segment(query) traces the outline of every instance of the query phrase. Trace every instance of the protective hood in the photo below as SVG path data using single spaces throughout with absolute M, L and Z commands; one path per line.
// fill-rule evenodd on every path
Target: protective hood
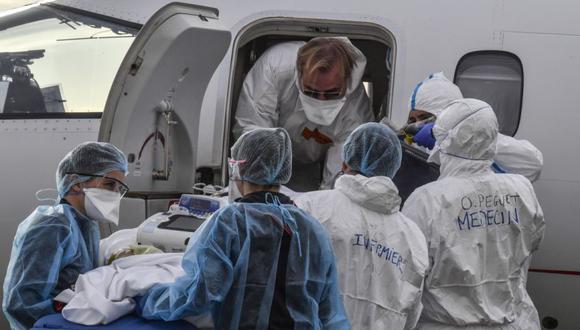
M 379 213 L 387 214 L 391 214 L 400 210 L 401 198 L 399 197 L 398 190 L 394 183 L 387 177 L 379 176 L 368 178 L 361 175 L 343 175 L 336 181 L 335 189 L 340 191 L 350 199 L 363 207 Z
M 335 37 L 332 39 L 338 39 L 348 46 L 355 53 L 356 57 L 351 73 L 351 76 L 347 83 L 346 91 L 343 98 L 336 100 L 318 100 L 305 95 L 302 91 L 300 84 L 300 76 L 296 64 L 295 75 L 295 83 L 298 89 L 299 94 L 299 98 L 306 116 L 308 120 L 318 125 L 324 126 L 328 126 L 332 124 L 342 109 L 348 98 L 360 85 L 366 65 L 366 58 L 361 51 L 354 47 L 348 38 L 344 37 Z
M 355 91 L 359 87 L 363 77 L 366 66 L 367 61 L 365 56 L 359 49 L 354 46 L 348 38 L 344 37 L 333 37 L 342 41 L 349 46 L 356 56 L 356 58 L 351 72 L 351 76 L 347 84 L 347 88 L 346 90 L 345 97 L 347 97 Z M 295 84 L 299 91 L 301 91 L 299 75 L 296 65 L 295 72 Z
M 345 95 L 347 96 L 354 92 L 360 85 L 366 66 L 367 60 L 363 53 L 351 43 L 349 39 L 345 37 L 336 37 L 343 41 L 350 46 L 353 51 L 356 55 L 356 59 L 351 73 L 351 77 L 350 77 Z
M 463 96 L 459 88 L 444 76 L 443 72 L 439 72 L 430 75 L 430 76 L 418 84 L 414 89 L 410 99 L 409 110 L 420 110 L 428 112 L 438 117 L 447 106 L 454 101 L 463 98 Z
M 456 158 L 465 161 L 480 162 L 482 168 L 490 165 L 496 151 L 496 143 L 498 132 L 498 124 L 495 114 L 489 105 L 482 101 L 474 99 L 463 99 L 454 102 L 446 108 L 444 112 L 439 116 L 433 128 L 433 134 L 436 140 L 435 146 L 428 160 L 442 165 L 443 170 L 451 159 Z M 441 157 L 444 154 L 450 157 Z M 474 166 L 478 168 L 481 166 Z

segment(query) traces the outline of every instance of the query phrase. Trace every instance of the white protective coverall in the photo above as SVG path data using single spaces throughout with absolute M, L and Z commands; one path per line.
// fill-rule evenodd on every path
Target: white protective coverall
M 330 233 L 338 268 L 341 293 L 345 309 L 353 329 L 411 329 L 415 326 L 421 311 L 420 299 L 425 273 L 428 263 L 426 240 L 419 228 L 399 211 L 401 201 L 396 187 L 388 177 L 379 176 L 368 178 L 361 175 L 344 175 L 338 178 L 334 190 L 319 191 L 303 194 L 295 200 L 296 204 L 317 218 Z
M 505 172 L 519 174 L 523 175 L 533 182 L 539 178 L 543 167 L 543 154 L 532 144 L 526 140 L 520 140 L 498 133 L 496 153 L 494 159 L 495 164 L 499 165 Z M 413 91 L 410 100 L 410 109 L 422 110 L 430 113 L 438 117 L 446 106 L 457 99 L 462 99 L 463 95 L 458 87 L 446 78 L 442 72 L 431 75 L 426 79 L 418 84 Z
M 357 56 L 346 91 L 344 105 L 332 123 L 327 126 L 318 125 L 308 120 L 299 96 L 299 85 L 296 64 L 298 50 L 306 43 L 301 41 L 281 43 L 270 48 L 260 57 L 246 76 L 239 99 L 235 116 L 236 120 L 233 131 L 236 138 L 245 132 L 258 127 L 270 128 L 283 127 L 289 132 L 292 141 L 293 157 L 293 176 L 288 186 L 295 191 L 304 191 L 330 187 L 336 175 L 340 170 L 342 146 L 348 135 L 361 124 L 375 119 L 370 107 L 368 97 L 362 84 L 362 78 L 366 64 L 366 57 L 345 38 L 341 38 L 351 47 Z M 320 167 L 321 163 L 325 163 L 323 172 Z M 322 133 L 327 139 L 318 137 Z
M 441 164 L 441 175 L 438 180 L 416 189 L 407 200 L 403 208 L 403 213 L 416 222 L 427 238 L 430 264 L 422 300 L 424 306 L 418 329 L 540 329 L 538 314 L 526 290 L 527 273 L 532 253 L 537 250 L 543 237 L 545 226 L 543 214 L 530 181 L 518 174 L 495 174 L 490 168 L 496 148 L 495 144 L 498 128 L 497 120 L 493 111 L 485 102 L 473 99 L 464 99 L 452 103 L 438 118 L 433 129 L 436 140 L 435 149 L 428 160 Z

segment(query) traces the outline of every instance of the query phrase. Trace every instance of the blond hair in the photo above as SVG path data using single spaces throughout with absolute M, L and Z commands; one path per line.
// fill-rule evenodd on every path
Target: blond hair
M 316 72 L 326 72 L 330 70 L 337 64 L 344 82 L 351 78 L 351 73 L 355 63 L 357 56 L 352 48 L 348 44 L 341 40 L 336 38 L 322 37 L 312 39 L 299 49 L 297 59 L 297 68 L 302 78 L 310 76 Z M 344 84 L 343 89 L 346 89 L 346 84 Z

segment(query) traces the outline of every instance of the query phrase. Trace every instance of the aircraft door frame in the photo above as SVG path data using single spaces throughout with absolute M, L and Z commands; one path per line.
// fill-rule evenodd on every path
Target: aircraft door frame
M 196 156 L 199 133 L 201 109 L 208 83 L 229 48 L 232 33 L 222 26 L 217 9 L 187 4 L 170 4 L 157 11 L 144 26 L 127 53 L 118 71 L 108 97 L 99 132 L 99 140 L 115 144 L 128 156 L 129 170 L 127 181 L 132 191 L 142 197 L 126 196 L 146 200 L 160 193 L 178 193 L 190 192 L 195 181 Z M 137 224 L 144 219 L 130 218 L 123 222 Z

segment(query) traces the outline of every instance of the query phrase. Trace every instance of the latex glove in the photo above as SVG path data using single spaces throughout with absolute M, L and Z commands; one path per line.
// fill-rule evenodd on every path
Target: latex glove
M 419 145 L 427 148 L 431 150 L 434 146 L 435 144 L 435 138 L 433 137 L 432 130 L 434 123 L 430 123 L 425 125 L 424 125 L 419 132 L 413 136 L 413 142 L 414 142 Z

